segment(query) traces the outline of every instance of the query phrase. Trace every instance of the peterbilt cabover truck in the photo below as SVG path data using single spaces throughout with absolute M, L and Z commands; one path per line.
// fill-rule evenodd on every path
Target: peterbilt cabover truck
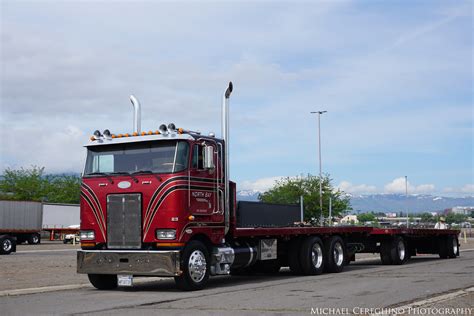
M 43 208 L 41 202 L 25 201 L 20 201 L 0 200 L 0 254 L 9 254 L 16 251 L 16 245 L 27 241 L 30 244 L 40 244 L 40 234 L 42 227 Z
M 356 252 L 380 253 L 383 264 L 402 264 L 417 254 L 438 254 L 442 258 L 454 258 L 459 255 L 458 231 L 404 228 L 393 229 L 345 226 L 302 226 L 299 207 L 294 205 L 276 205 L 260 203 L 236 202 L 236 185 L 229 180 L 229 114 L 228 105 L 233 86 L 231 82 L 223 96 L 222 125 L 222 139 L 179 128 L 173 124 L 163 125 L 157 131 L 141 131 L 140 104 L 133 95 L 130 99 L 134 107 L 134 132 L 129 134 L 113 134 L 108 130 L 96 131 L 87 145 L 87 158 L 82 180 L 81 201 L 81 249 L 77 254 L 77 272 L 87 274 L 94 287 L 101 290 L 133 285 L 133 276 L 174 277 L 177 287 L 184 290 L 199 290 L 205 286 L 210 276 L 252 272 L 277 273 L 281 267 L 288 267 L 296 275 L 316 275 L 326 272 L 340 272 L 355 256 Z

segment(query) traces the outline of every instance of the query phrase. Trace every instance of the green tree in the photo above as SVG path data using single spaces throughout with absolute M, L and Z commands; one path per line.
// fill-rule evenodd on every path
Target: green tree
M 432 214 L 427 212 L 420 214 L 421 220 L 421 222 L 427 223 L 434 222 L 434 218 Z
M 7 168 L 4 172 L 3 177 L 0 181 L 0 199 L 35 201 L 46 201 L 54 203 L 79 203 L 80 197 L 80 186 L 81 180 L 79 176 L 65 175 L 44 175 L 44 167 L 33 166 L 28 169 L 22 168 L 14 170 Z
M 467 215 L 454 213 L 448 213 L 446 217 L 446 221 L 448 224 L 457 223 L 461 223 L 466 221 L 467 219 Z
M 319 185 L 320 181 L 319 177 L 308 175 L 305 177 L 300 177 L 292 178 L 288 177 L 276 182 L 273 188 L 259 195 L 259 200 L 266 203 L 289 204 L 299 204 L 300 200 L 300 196 L 303 196 L 304 206 L 304 220 L 314 222 L 319 220 L 321 212 L 319 200 Z M 323 215 L 326 219 L 329 215 L 329 200 L 332 199 L 332 216 L 337 216 L 342 215 L 345 211 L 350 210 L 350 200 L 341 190 L 335 190 L 331 184 L 331 180 L 327 174 L 322 179 L 322 185 Z
M 31 168 L 27 169 L 22 168 L 15 170 L 8 168 L 4 171 L 3 178 L 0 182 L 0 186 L 1 198 L 6 199 L 33 201 L 40 201 L 44 199 L 47 189 L 47 183 L 43 176 L 44 168 L 42 167 L 32 166 Z
M 46 198 L 48 202 L 57 203 L 71 203 L 75 204 L 79 203 L 80 197 L 80 192 L 81 178 L 77 176 L 69 175 L 48 175 L 46 178 L 48 184 L 47 187 L 47 193 Z
M 371 222 L 375 222 L 376 220 L 376 218 L 374 214 L 372 213 L 362 213 L 358 215 L 357 216 L 358 221 L 362 223 Z

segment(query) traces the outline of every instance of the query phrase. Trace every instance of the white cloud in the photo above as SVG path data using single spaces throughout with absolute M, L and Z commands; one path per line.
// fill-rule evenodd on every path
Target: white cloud
M 474 193 L 474 184 L 468 184 L 464 185 L 461 189 L 461 192 L 466 193 Z
M 375 193 L 377 190 L 376 186 L 364 184 L 356 185 L 354 185 L 350 182 L 346 181 L 342 181 L 335 187 L 345 192 L 349 193 L 360 194 Z
M 277 177 L 273 177 L 261 178 L 253 181 L 249 181 L 247 180 L 242 182 L 239 186 L 239 190 L 247 190 L 259 192 L 264 192 L 268 190 L 274 186 L 276 182 L 284 178 L 283 176 L 275 176 Z
M 399 177 L 388 183 L 384 186 L 384 192 L 387 193 L 405 193 L 406 191 L 406 187 L 405 178 L 403 177 Z M 420 193 L 433 193 L 435 190 L 435 185 L 433 184 L 426 184 L 416 185 L 418 186 L 413 185 L 408 181 L 407 185 L 409 194 Z

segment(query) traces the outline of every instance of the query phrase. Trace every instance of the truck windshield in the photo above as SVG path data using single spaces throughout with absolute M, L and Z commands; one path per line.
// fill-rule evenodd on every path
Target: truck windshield
M 186 141 L 160 141 L 154 142 L 130 143 L 88 147 L 86 163 L 84 174 L 85 176 L 128 173 L 126 174 L 141 173 L 172 173 L 182 171 L 187 168 L 189 153 L 189 147 Z

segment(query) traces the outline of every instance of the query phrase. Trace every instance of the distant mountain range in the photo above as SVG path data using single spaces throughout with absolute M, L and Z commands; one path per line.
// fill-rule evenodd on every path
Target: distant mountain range
M 384 194 L 362 195 L 355 195 L 347 194 L 350 199 L 353 212 L 359 211 L 364 212 L 374 211 L 375 212 L 397 212 L 409 210 L 411 212 L 428 212 L 441 211 L 445 209 L 460 206 L 474 206 L 474 196 L 458 197 L 447 197 L 428 195 L 417 195 L 419 194 L 405 196 L 404 194 Z M 258 191 L 244 190 L 237 192 L 237 199 L 244 201 L 258 201 Z

